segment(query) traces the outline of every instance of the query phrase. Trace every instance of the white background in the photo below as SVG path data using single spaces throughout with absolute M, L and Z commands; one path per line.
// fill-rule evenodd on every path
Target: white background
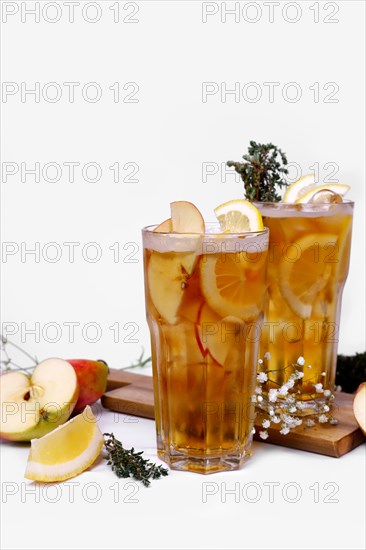
M 348 197 L 356 202 L 350 274 L 344 291 L 339 352 L 352 353 L 365 350 L 364 299 L 364 218 L 364 2 L 278 2 L 271 22 L 267 2 L 236 3 L 241 13 L 224 17 L 225 3 L 177 2 L 119 2 L 119 20 L 115 22 L 117 2 L 81 2 L 74 6 L 74 22 L 70 23 L 70 10 L 64 2 L 40 2 L 40 22 L 24 10 L 35 8 L 35 2 L 2 2 L 2 79 L 15 94 L 2 96 L 3 134 L 2 169 L 20 168 L 2 183 L 2 239 L 6 247 L 2 260 L 2 323 L 8 337 L 42 359 L 49 356 L 104 358 L 113 368 L 128 365 L 138 357 L 142 346 L 149 350 L 144 304 L 140 229 L 168 218 L 171 200 L 190 200 L 198 206 L 208 221 L 213 219 L 213 208 L 225 200 L 242 196 L 243 188 L 233 173 L 218 172 L 203 178 L 203 163 L 216 163 L 218 168 L 229 159 L 240 160 L 251 139 L 280 146 L 305 175 L 318 162 L 321 182 L 328 179 L 333 162 L 339 166 L 333 177 L 352 186 Z M 155 548 L 159 547 L 184 548 L 361 548 L 364 489 L 362 448 L 339 460 L 256 444 L 254 460 L 242 472 L 215 477 L 215 482 L 277 481 L 283 484 L 297 479 L 308 496 L 293 505 L 282 501 L 226 506 L 219 499 L 203 507 L 201 500 L 201 477 L 176 473 L 149 492 L 140 492 L 140 505 L 119 506 L 84 505 L 82 500 L 76 512 L 68 506 L 38 504 L 32 514 L 54 534 L 41 543 L 33 538 L 34 525 L 14 527 L 23 507 L 9 505 L 3 544 L 8 548 L 104 548 Z M 155 452 L 153 422 L 139 420 L 136 426 L 123 423 L 118 432 L 129 444 Z M 27 450 L 4 446 L 3 479 L 21 483 Z M 322 485 L 330 481 L 338 483 L 343 491 L 340 504 L 315 504 L 307 487 L 316 481 Z M 91 182 L 81 175 L 83 165 L 96 162 L 102 171 L 99 181 Z M 131 162 L 138 166 L 134 181 L 113 182 L 113 163 L 119 163 L 122 181 L 131 171 Z M 58 182 L 46 181 L 56 174 L 51 168 L 44 179 L 41 169 L 49 162 L 60 164 L 62 175 Z M 40 182 L 29 173 L 21 180 L 21 163 L 30 168 L 40 162 Z M 102 465 L 80 477 L 81 483 L 97 480 Z M 21 96 L 21 90 L 34 88 L 40 86 L 39 103 L 32 94 Z M 79 539 L 67 538 L 68 522 L 80 531 Z M 102 93 L 100 100 L 92 103 L 95 88 L 84 86 L 95 81 Z M 240 96 L 219 94 L 239 82 Z M 65 82 L 79 83 L 72 103 Z M 217 92 L 204 98 L 201 91 L 208 81 Z M 71 182 L 66 162 L 80 163 Z M 74 262 L 69 257 L 70 242 L 76 243 Z M 119 82 L 119 102 L 110 86 Z M 23 252 L 39 247 L 39 258 Z M 273 101 L 269 96 L 269 82 L 275 83 Z M 58 101 L 52 102 L 56 88 L 62 92 Z M 55 524 L 62 525 L 62 534 L 55 534 Z M 61 256 L 57 262 L 50 262 L 57 250 Z M 101 259 L 90 262 L 98 248 Z M 133 90 L 135 103 L 125 102 Z M 203 20 L 204 11 L 217 12 Z M 70 323 L 74 324 L 74 336 L 70 337 Z M 102 417 L 107 429 L 109 415 Z M 295 91 L 302 96 L 293 101 Z M 226 9 L 236 5 L 227 1 Z

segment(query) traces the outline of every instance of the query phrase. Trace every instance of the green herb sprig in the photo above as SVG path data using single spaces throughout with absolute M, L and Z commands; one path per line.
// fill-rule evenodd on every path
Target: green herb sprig
M 119 478 L 125 478 L 132 477 L 137 480 L 142 482 L 147 488 L 150 484 L 150 479 L 157 479 L 168 474 L 168 470 L 162 466 L 158 466 L 147 459 L 142 458 L 143 452 L 135 452 L 134 447 L 128 450 L 124 449 L 122 443 L 112 434 L 104 433 L 105 447 L 107 454 L 106 458 L 108 465 L 111 465 L 112 469 Z
M 250 145 L 248 148 L 248 154 L 243 155 L 244 162 L 227 161 L 227 166 L 234 167 L 237 173 L 239 173 L 244 183 L 245 195 L 247 200 L 261 202 L 278 202 L 281 198 L 277 191 L 278 188 L 286 187 L 288 184 L 284 177 L 288 172 L 286 165 L 288 164 L 286 156 L 280 149 L 271 143 L 265 144 L 256 143 L 255 141 L 250 141 Z

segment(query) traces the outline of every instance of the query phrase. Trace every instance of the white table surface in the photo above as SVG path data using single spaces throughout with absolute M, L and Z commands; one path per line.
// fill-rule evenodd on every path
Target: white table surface
M 132 480 L 119 480 L 103 459 L 98 460 L 90 469 L 68 482 L 52 485 L 31 482 L 23 477 L 29 449 L 27 444 L 1 443 L 2 516 L 2 549 L 138 549 L 310 549 L 355 550 L 365 548 L 365 444 L 337 459 L 254 441 L 252 457 L 240 471 L 204 476 L 192 473 L 169 471 L 169 476 L 155 481 L 147 488 Z M 158 463 L 155 443 L 154 421 L 106 411 L 98 402 L 93 408 L 98 415 L 101 431 L 114 433 L 126 447 L 145 451 L 145 456 Z

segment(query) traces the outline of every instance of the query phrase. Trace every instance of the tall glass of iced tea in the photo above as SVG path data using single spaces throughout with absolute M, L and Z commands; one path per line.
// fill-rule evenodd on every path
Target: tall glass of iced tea
M 263 231 L 243 233 L 220 233 L 219 224 L 206 224 L 204 234 L 154 232 L 156 225 L 143 229 L 144 267 L 147 318 L 151 337 L 158 455 L 172 468 L 204 473 L 238 469 L 250 454 L 254 413 L 252 399 L 254 389 L 265 294 L 269 232 L 266 227 Z
M 268 367 L 271 371 L 267 387 L 278 388 L 288 379 L 292 366 L 304 373 L 301 382 L 296 385 L 296 399 L 303 406 L 298 408 L 297 413 L 311 413 L 313 406 L 317 408 L 325 393 L 334 390 L 342 293 L 349 267 L 353 210 L 353 203 L 349 201 L 338 203 L 325 204 L 317 203 L 256 203 L 261 211 L 264 223 L 270 230 L 270 246 L 268 266 L 268 290 L 262 334 L 260 355 L 271 354 Z

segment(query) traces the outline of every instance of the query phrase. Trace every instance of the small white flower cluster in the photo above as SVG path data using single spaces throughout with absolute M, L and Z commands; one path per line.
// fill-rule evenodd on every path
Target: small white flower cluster
M 256 403 L 257 407 L 261 414 L 267 413 L 268 417 L 261 422 L 264 429 L 259 432 L 260 438 L 266 440 L 269 436 L 267 429 L 271 427 L 271 424 L 281 424 L 279 433 L 285 435 L 303 423 L 303 419 L 296 416 L 296 413 L 302 413 L 310 408 L 315 410 L 304 421 L 305 426 L 312 427 L 316 425 L 316 420 L 321 424 L 327 423 L 336 425 L 338 421 L 332 416 L 327 414 L 330 410 L 328 403 L 335 398 L 329 389 L 324 389 L 322 383 L 313 384 L 315 394 L 321 395 L 321 403 L 311 395 L 311 407 L 308 401 L 296 399 L 296 395 L 303 392 L 297 386 L 304 376 L 304 372 L 298 369 L 303 369 L 306 363 L 304 357 L 300 356 L 292 367 L 293 371 L 287 380 L 278 388 L 266 388 L 267 382 L 271 382 L 270 378 L 271 370 L 261 370 L 257 375 L 257 385 L 255 389 L 255 393 L 252 397 L 252 402 Z M 270 354 L 267 352 L 258 362 L 261 368 L 265 361 L 270 361 Z M 321 376 L 325 377 L 326 373 L 322 371 Z M 311 364 L 306 367 L 312 369 Z

